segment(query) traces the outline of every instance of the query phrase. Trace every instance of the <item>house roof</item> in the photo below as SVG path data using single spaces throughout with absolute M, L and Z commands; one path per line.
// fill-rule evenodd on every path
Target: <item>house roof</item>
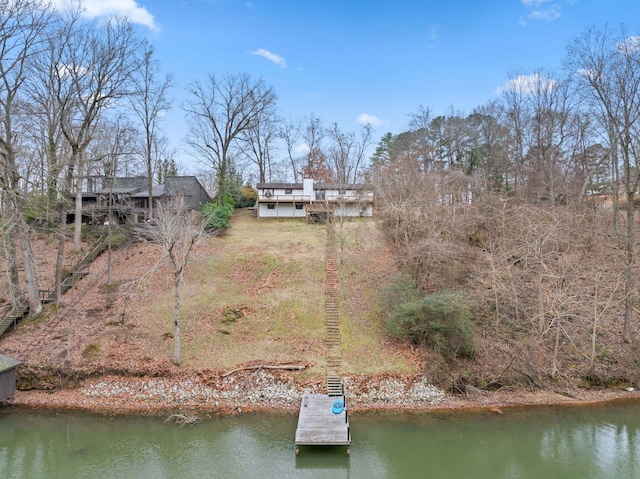
M 94 192 L 81 192 L 81 197 L 84 198 L 96 198 L 98 197 L 98 193 Z M 73 198 L 77 197 L 76 196 L 76 192 L 70 192 L 69 194 L 68 192 L 68 197 Z
M 113 188 L 105 188 L 97 191 L 96 193 L 101 194 L 130 194 L 138 190 L 140 188 L 119 188 L 115 187 Z
M 165 185 L 153 185 L 152 188 L 152 197 L 159 197 L 165 195 L 166 192 Z M 137 198 L 147 198 L 149 195 L 148 190 L 144 190 L 146 191 L 141 191 L 131 195 L 132 197 Z
M 13 368 L 23 363 L 19 361 L 6 356 L 0 354 L 0 373 L 4 372 Z

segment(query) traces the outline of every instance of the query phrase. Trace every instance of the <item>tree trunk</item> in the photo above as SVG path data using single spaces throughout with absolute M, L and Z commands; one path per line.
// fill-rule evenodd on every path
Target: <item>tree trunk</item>
M 34 264 L 32 251 L 25 222 L 24 217 L 20 215 L 18 221 L 17 231 L 22 253 L 25 276 L 25 282 L 29 304 L 29 317 L 37 316 L 42 310 L 42 304 L 39 295 L 39 287 Z
M 68 201 L 70 186 L 73 180 L 73 165 L 70 165 L 67 170 L 58 206 L 59 208 L 58 221 L 59 233 L 58 250 L 56 262 L 55 281 L 55 301 L 57 305 L 61 302 L 62 290 L 62 272 L 63 266 L 65 245 L 67 232 L 66 230 L 67 212 L 69 205 L 69 201 Z
M 635 195 L 633 190 L 627 192 L 627 226 L 626 251 L 625 280 L 625 313 L 623 331 L 623 341 L 626 343 L 631 343 L 631 324 L 633 317 L 634 295 L 633 265 L 634 257 L 634 246 L 635 236 L 634 231 L 635 227 L 634 214 L 634 199 Z
M 15 236 L 12 225 L 9 225 L 9 227 L 4 238 L 5 246 L 7 270 L 10 298 L 13 309 L 19 304 L 21 294 L 19 278 L 16 259 Z
M 151 147 L 148 140 L 147 149 L 148 147 L 147 162 L 147 173 L 148 179 L 147 177 L 148 197 L 148 220 L 151 221 L 153 217 L 153 194 L 152 190 L 153 186 L 153 175 L 152 160 L 150 152 Z
M 60 305 L 62 293 L 62 272 L 64 255 L 65 241 L 66 237 L 65 232 L 65 225 L 62 221 L 59 225 L 59 229 L 58 248 L 56 260 L 55 281 L 55 303 Z M 63 214 L 61 212 L 61 217 Z
M 174 275 L 174 364 L 179 365 L 181 364 L 180 337 L 180 328 L 179 324 L 180 308 L 179 287 L 180 281 L 180 275 L 177 271 Z
M 49 139 L 48 158 L 49 156 L 47 194 L 48 200 L 48 212 L 47 219 L 53 223 L 55 220 L 55 207 L 58 201 L 58 180 L 59 168 L 55 141 L 52 134 L 50 134 Z M 49 210 L 53 207 L 53 211 Z
M 218 206 L 222 207 L 224 204 L 224 196 L 226 189 L 226 185 L 227 177 L 226 179 L 227 172 L 224 158 L 221 163 L 220 169 L 218 173 L 217 184 L 217 200 Z
M 552 363 L 552 367 L 551 378 L 555 379 L 559 371 L 557 363 L 560 341 L 560 329 L 559 318 L 557 318 L 558 323 L 556 326 L 556 335 L 553 356 Z
M 620 184 L 619 177 L 617 146 L 617 140 L 614 132 L 609 127 L 608 136 L 609 134 L 610 152 L 611 170 L 613 190 L 612 198 L 613 218 L 613 224 L 614 234 L 618 245 L 620 245 L 619 226 L 619 216 L 620 212 L 619 201 Z
M 631 324 L 633 317 L 633 310 L 635 297 L 633 268 L 634 258 L 635 234 L 635 223 L 634 206 L 635 196 L 637 189 L 637 180 L 631 180 L 631 173 L 632 168 L 631 157 L 632 153 L 630 148 L 631 140 L 631 136 L 629 130 L 625 129 L 623 142 L 621 140 L 624 166 L 624 171 L 627 206 L 627 213 L 626 217 L 627 221 L 626 240 L 625 248 L 626 252 L 625 279 L 625 315 L 623 329 L 623 341 L 626 343 L 631 343 Z
M 77 170 L 78 174 L 76 182 L 75 207 L 74 234 L 74 250 L 79 252 L 82 248 L 81 240 L 82 238 L 82 185 L 83 181 L 82 166 L 80 163 Z
M 538 272 L 537 279 L 538 303 L 538 326 L 539 332 L 541 336 L 544 334 L 546 326 L 546 319 L 544 299 L 543 280 L 543 274 Z

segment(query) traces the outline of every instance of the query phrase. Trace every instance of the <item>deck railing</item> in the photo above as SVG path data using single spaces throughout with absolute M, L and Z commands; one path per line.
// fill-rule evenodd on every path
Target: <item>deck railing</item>
M 309 195 L 296 195 L 290 194 L 274 195 L 276 194 L 269 195 L 259 194 L 259 201 L 266 202 L 272 201 L 275 202 L 291 202 L 295 201 L 302 202 L 310 202 L 313 198 Z
M 258 199 L 261 202 L 308 202 L 319 201 L 338 202 L 342 201 L 349 202 L 372 202 L 374 198 L 373 192 L 355 193 L 349 193 L 341 194 L 337 192 L 324 192 L 324 196 L 318 193 L 314 195 L 301 195 L 285 194 L 271 195 L 259 194 Z

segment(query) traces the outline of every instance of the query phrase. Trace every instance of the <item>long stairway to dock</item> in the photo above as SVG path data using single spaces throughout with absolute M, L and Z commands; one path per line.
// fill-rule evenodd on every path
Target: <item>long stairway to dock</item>
M 341 377 L 342 351 L 340 329 L 340 310 L 339 277 L 337 268 L 335 234 L 330 216 L 327 220 L 327 240 L 325 264 L 325 310 L 326 382 L 326 394 L 304 394 L 301 402 L 295 438 L 297 456 L 299 452 L 299 446 L 346 446 L 348 456 L 350 452 L 351 436 L 344 386 Z
M 342 354 L 340 328 L 339 321 L 340 317 L 339 304 L 339 278 L 337 269 L 335 235 L 332 222 L 329 218 L 327 221 L 327 240 L 325 264 L 325 313 L 326 333 L 325 337 L 326 349 L 326 387 L 328 396 L 344 396 L 344 390 L 340 374 Z

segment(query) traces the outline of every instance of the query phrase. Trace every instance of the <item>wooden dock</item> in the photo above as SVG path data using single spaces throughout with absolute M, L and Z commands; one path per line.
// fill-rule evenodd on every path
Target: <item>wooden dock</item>
M 305 394 L 302 399 L 295 438 L 296 448 L 296 455 L 299 451 L 298 446 L 350 446 L 351 440 L 350 430 L 345 396 L 339 397 L 322 394 Z M 343 410 L 337 414 L 331 409 L 336 401 L 341 401 L 344 406 Z M 347 447 L 347 455 L 351 451 Z

